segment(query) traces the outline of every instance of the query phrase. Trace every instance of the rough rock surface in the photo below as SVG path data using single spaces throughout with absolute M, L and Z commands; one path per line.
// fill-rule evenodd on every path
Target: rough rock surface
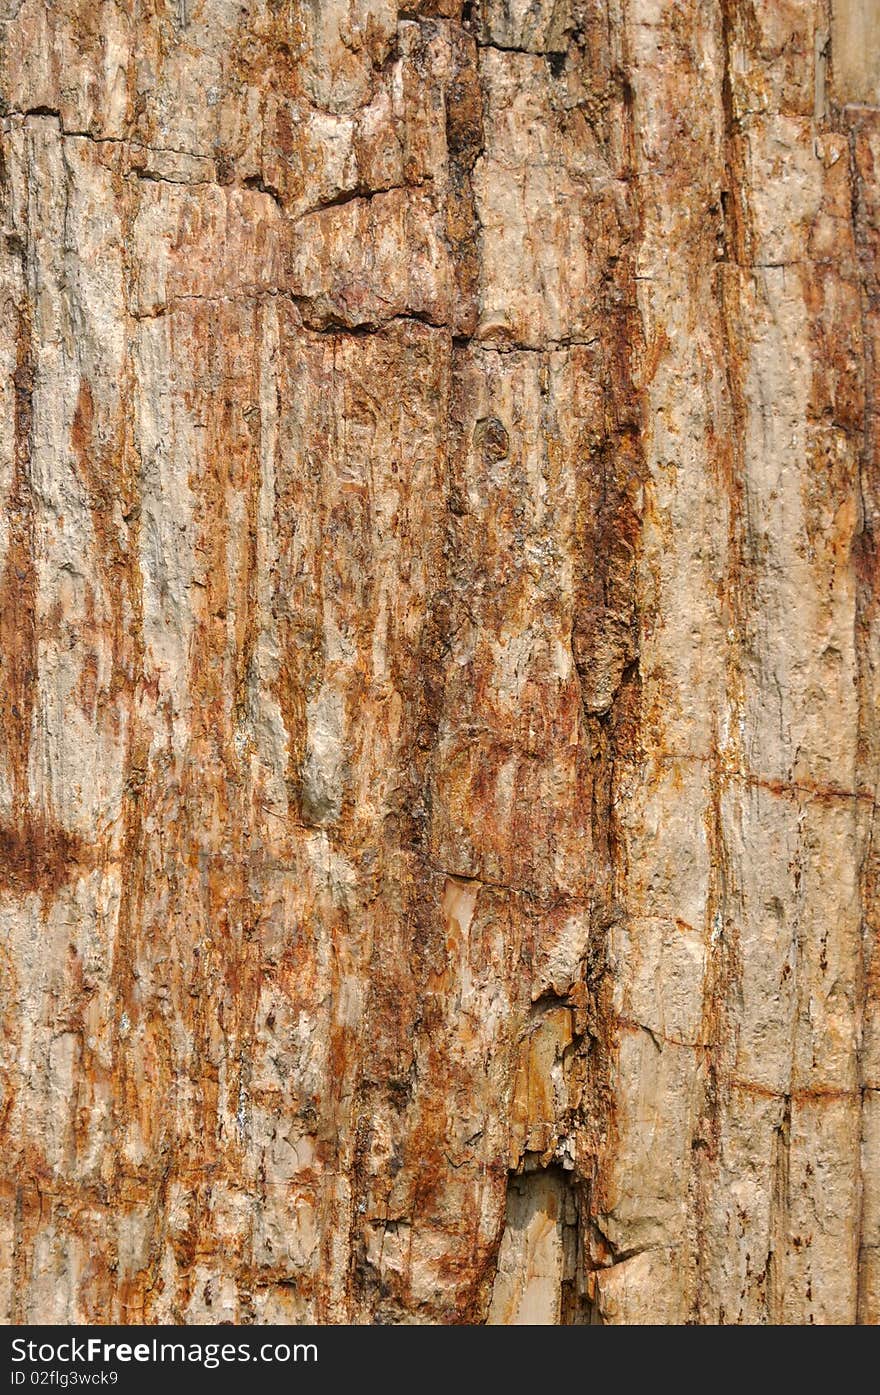
M 880 13 L 870 0 L 52 0 L 0 0 L 0 495 L 0 1128 L 0 1303 L 6 1321 L 880 1322 L 880 853 L 874 833 L 880 754 Z

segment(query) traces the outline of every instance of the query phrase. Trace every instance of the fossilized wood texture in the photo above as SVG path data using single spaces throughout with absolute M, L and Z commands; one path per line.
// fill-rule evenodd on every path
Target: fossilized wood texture
M 2 949 L 2 1306 L 11 1321 L 878 1322 L 880 1317 L 880 853 L 874 829 L 880 750 L 880 398 L 880 14 L 871 0 L 410 0 L 1 1 L 0 86 L 3 96 L 0 375 L 0 945 Z

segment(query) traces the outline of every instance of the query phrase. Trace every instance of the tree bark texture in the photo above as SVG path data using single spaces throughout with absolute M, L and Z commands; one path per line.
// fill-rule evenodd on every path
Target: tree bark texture
M 880 1318 L 880 855 L 874 833 L 880 756 L 880 428 L 880 10 L 864 0 L 0 0 L 2 143 L 0 234 L 0 991 L 0 1305 L 7 1321 L 876 1323 Z

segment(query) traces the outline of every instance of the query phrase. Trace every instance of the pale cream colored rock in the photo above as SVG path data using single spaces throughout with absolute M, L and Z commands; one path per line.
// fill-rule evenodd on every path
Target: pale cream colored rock
M 566 1216 L 566 1206 L 570 1199 L 564 1180 L 552 1171 L 526 1174 L 511 1181 L 508 1197 L 507 1219 L 498 1259 L 498 1268 L 487 1322 L 491 1325 L 558 1325 L 562 1319 L 562 1295 L 564 1282 L 572 1277 L 568 1271 L 570 1243 L 565 1235 L 575 1222 L 575 1210 Z
M 203 0 L 161 7 L 24 3 L 0 6 L 0 1115 L 0 1312 L 10 1322 L 880 1322 L 880 866 L 877 853 L 880 449 L 875 385 L 880 341 L 880 138 L 870 6 L 781 0 L 750 8 L 685 0 L 257 3 Z
M 832 9 L 832 57 L 836 90 L 840 101 L 876 106 L 880 100 L 880 18 L 870 0 L 835 0 Z

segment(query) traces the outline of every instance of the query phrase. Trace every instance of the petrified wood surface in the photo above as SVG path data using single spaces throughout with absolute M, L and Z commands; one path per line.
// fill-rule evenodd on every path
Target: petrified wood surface
M 868 0 L 253 0 L 0 0 L 2 140 L 0 239 L 0 953 L 2 960 L 0 1303 L 11 1321 L 870 1322 L 880 1321 L 880 851 L 873 836 L 880 751 L 880 440 L 876 359 L 880 342 L 880 15 Z

